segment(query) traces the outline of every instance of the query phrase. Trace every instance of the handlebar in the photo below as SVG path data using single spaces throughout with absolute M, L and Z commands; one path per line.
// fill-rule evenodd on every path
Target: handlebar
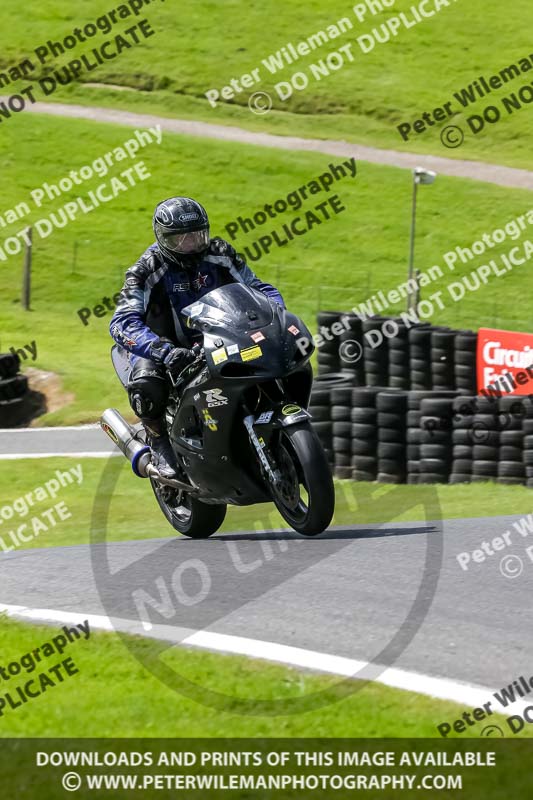
M 191 351 L 194 356 L 194 360 L 188 364 L 175 376 L 174 375 L 171 370 L 167 370 L 167 374 L 174 388 L 177 388 L 185 378 L 187 372 L 198 365 L 201 361 L 205 361 L 205 352 L 203 347 L 198 343 L 196 343 L 192 346 Z

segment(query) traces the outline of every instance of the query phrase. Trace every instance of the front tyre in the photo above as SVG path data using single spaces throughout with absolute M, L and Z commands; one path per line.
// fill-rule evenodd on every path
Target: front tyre
M 271 491 L 275 505 L 285 520 L 298 532 L 307 536 L 314 536 L 324 531 L 330 524 L 333 516 L 335 501 L 334 487 L 330 468 L 320 441 L 312 429 L 309 422 L 280 429 L 271 446 L 271 455 L 276 467 L 281 474 L 281 478 L 275 485 L 271 483 Z
M 166 518 L 176 531 L 191 538 L 201 539 L 207 538 L 216 532 L 223 523 L 226 513 L 226 504 L 215 505 L 203 503 L 186 492 L 159 485 L 156 480 L 149 478 L 158 503 Z

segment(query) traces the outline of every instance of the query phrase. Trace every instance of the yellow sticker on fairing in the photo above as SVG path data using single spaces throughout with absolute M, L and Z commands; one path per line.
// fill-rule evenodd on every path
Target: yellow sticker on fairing
M 299 412 L 302 411 L 301 407 L 297 405 L 293 404 L 287 404 L 289 405 L 285 405 L 282 409 L 282 414 L 285 416 L 291 415 Z
M 258 358 L 262 355 L 262 351 L 260 347 L 257 345 L 240 351 L 243 363 L 245 361 L 253 360 Z
M 213 362 L 215 365 L 223 362 L 227 360 L 228 356 L 224 347 L 220 348 L 220 349 L 213 351 L 212 356 Z
M 211 417 L 208 409 L 204 409 L 202 413 L 203 413 L 205 423 L 211 431 L 216 432 L 218 428 L 217 420 L 215 420 Z

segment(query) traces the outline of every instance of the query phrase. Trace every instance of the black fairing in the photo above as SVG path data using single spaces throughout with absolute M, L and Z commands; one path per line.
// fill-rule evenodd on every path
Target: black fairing
M 304 408 L 308 405 L 312 382 L 312 371 L 308 361 L 314 349 L 311 335 L 301 320 L 262 294 L 241 284 L 231 284 L 214 290 L 182 311 L 187 326 L 202 333 L 206 362 L 189 376 L 180 391 L 180 404 L 171 426 L 171 438 L 177 453 L 181 455 L 190 478 L 201 490 L 200 496 L 204 501 L 232 503 L 242 505 L 271 500 L 259 471 L 256 454 L 252 452 L 244 421 L 246 415 L 279 410 L 284 404 L 295 403 Z

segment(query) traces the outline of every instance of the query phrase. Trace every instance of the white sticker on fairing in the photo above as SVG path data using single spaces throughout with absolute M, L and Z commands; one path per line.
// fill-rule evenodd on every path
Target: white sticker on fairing
M 222 388 L 214 388 L 209 390 L 203 390 L 203 392 L 206 396 L 206 403 L 209 408 L 216 406 L 226 405 L 228 402 L 228 398 L 222 395 Z
M 238 353 L 239 351 L 239 346 L 236 344 L 232 344 L 234 345 L 230 345 L 227 347 L 227 351 L 228 355 L 233 355 Z
M 203 309 L 204 305 L 203 303 L 195 303 L 190 309 L 190 317 L 192 318 L 196 317 L 200 315 Z

